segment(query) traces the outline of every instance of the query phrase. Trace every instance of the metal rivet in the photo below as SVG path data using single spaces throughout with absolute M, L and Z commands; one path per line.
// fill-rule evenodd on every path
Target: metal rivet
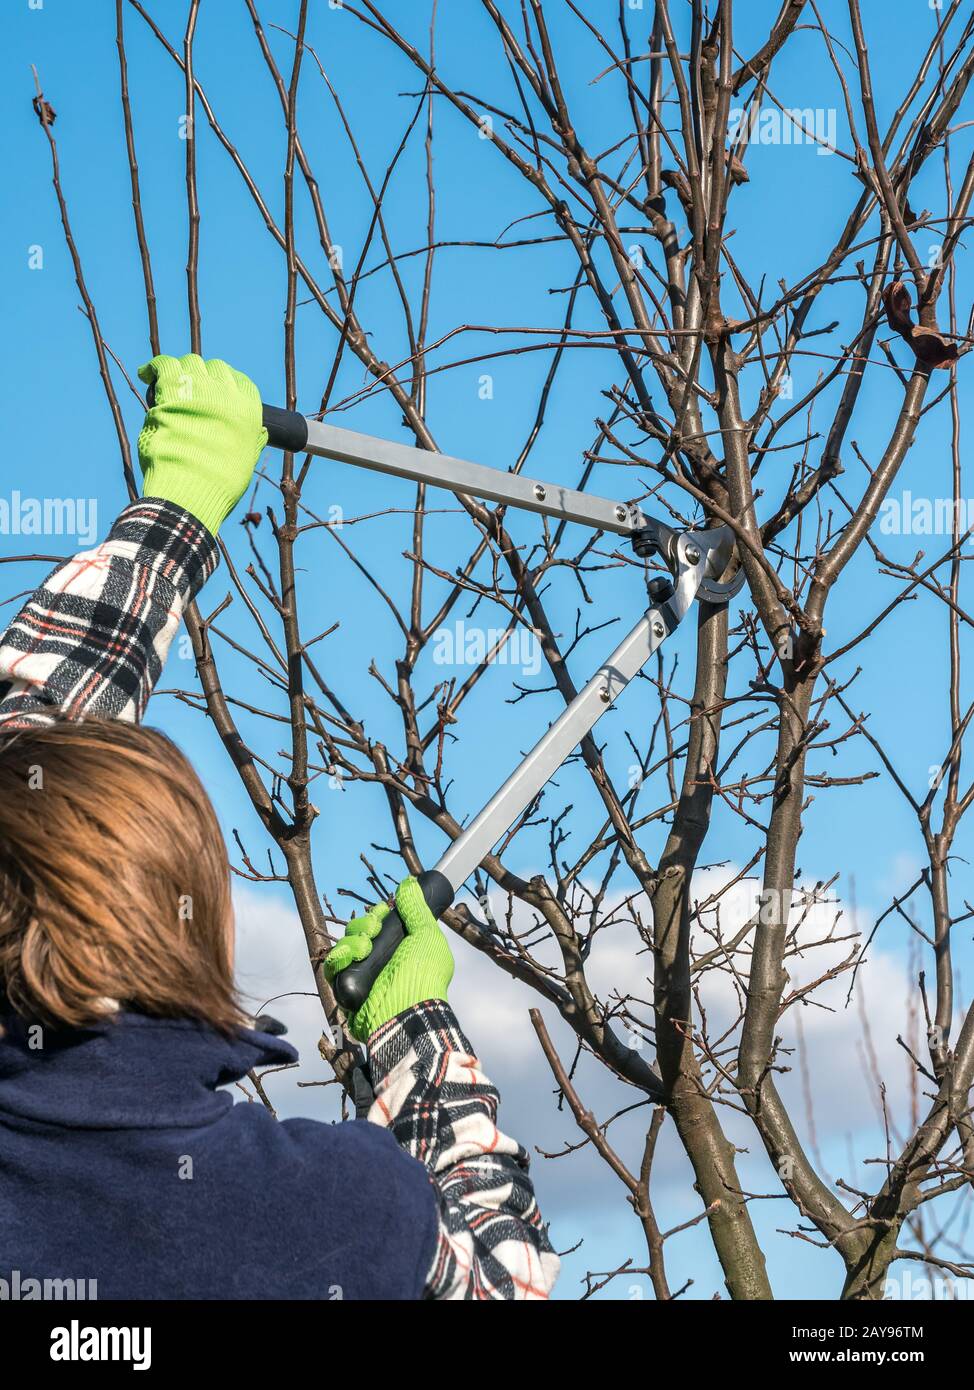
M 538 500 L 544 500 L 546 493 L 545 487 L 541 484 L 535 484 L 534 491 L 535 495 Z
M 659 620 L 655 620 L 652 625 L 652 629 L 655 637 L 662 639 L 665 633 L 665 628 L 663 623 Z
M 616 506 L 615 511 L 616 518 L 621 522 L 626 520 L 628 513 L 626 507 L 620 504 Z
M 609 703 L 611 698 L 608 686 L 602 686 L 599 691 L 599 698 L 605 703 Z

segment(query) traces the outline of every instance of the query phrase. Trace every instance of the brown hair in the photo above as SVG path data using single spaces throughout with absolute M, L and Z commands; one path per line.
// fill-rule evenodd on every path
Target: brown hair
M 55 1025 L 86 1026 L 127 1007 L 158 1016 L 198 1018 L 228 1033 L 245 1020 L 233 988 L 231 907 L 227 853 L 213 807 L 195 772 L 177 747 L 161 732 L 118 722 L 89 721 L 79 723 L 59 722 L 18 731 L 0 743 L 0 993 L 17 1013 Z

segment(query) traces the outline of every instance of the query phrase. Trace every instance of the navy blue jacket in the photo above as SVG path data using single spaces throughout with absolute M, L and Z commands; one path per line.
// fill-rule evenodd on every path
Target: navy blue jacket
M 438 1225 L 437 1199 L 426 1168 L 401 1150 L 390 1132 L 362 1119 L 334 1126 L 301 1118 L 277 1122 L 262 1104 L 239 1101 L 215 1087 L 242 1078 L 248 1070 L 296 1061 L 295 1049 L 268 1033 L 245 1031 L 228 1040 L 206 1025 L 127 1014 L 95 1030 L 43 1033 L 43 1047 L 31 1048 L 27 1026 L 5 1013 L 0 1041 L 0 1278 L 97 1280 L 97 1298 L 187 1298 L 420 1299 L 434 1258 Z

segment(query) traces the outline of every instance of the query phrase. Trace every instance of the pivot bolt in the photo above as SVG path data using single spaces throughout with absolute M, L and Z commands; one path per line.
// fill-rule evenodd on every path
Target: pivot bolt
M 540 483 L 535 485 L 534 490 L 534 494 L 539 501 L 545 499 L 546 495 L 546 488 Z
M 663 622 L 657 619 L 653 621 L 652 628 L 654 636 L 658 639 L 662 639 L 665 634 L 665 628 Z
M 701 558 L 701 554 L 698 548 L 693 545 L 688 545 L 685 552 L 688 562 L 692 565 L 697 564 Z
M 622 522 L 626 520 L 628 515 L 626 507 L 620 504 L 615 507 L 615 514 L 618 521 Z

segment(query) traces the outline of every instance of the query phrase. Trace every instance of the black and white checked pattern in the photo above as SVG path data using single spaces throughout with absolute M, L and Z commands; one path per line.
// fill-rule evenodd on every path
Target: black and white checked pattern
M 370 1067 L 375 1100 L 368 1119 L 389 1126 L 400 1145 L 430 1168 L 440 1207 L 440 1233 L 435 1261 L 427 1285 L 427 1297 L 435 1299 L 511 1300 L 546 1299 L 556 1279 L 559 1263 L 540 1219 L 525 1150 L 496 1127 L 499 1094 L 486 1075 L 447 1003 L 428 1000 L 387 1023 L 369 1039 Z
M 162 500 L 148 499 L 126 506 L 104 543 L 57 566 L 8 627 L 0 645 L 0 732 L 56 718 L 100 717 L 137 722 L 142 716 L 188 602 L 217 566 L 218 552 L 212 536 L 187 511 Z

